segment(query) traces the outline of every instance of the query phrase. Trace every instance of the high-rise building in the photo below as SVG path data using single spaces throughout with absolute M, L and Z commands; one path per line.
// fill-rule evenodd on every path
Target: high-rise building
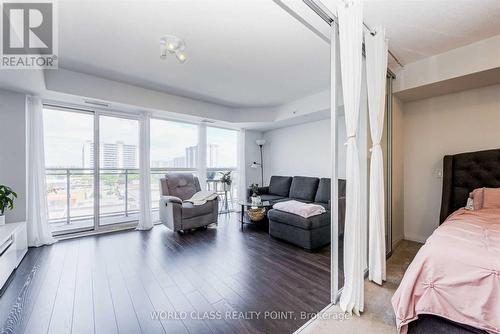
M 101 143 L 100 146 L 100 165 L 104 168 L 118 168 L 119 166 L 118 155 L 118 146 L 117 144 L 105 143 Z
M 119 141 L 115 143 L 100 143 L 99 151 L 100 165 L 104 168 L 138 168 L 137 159 L 137 146 L 128 144 Z M 83 147 L 83 168 L 93 168 L 95 163 L 94 152 L 94 143 L 88 140 Z
M 173 167 L 176 168 L 185 168 L 186 166 L 186 157 L 177 157 L 173 159 Z
M 120 157 L 119 162 L 120 160 L 121 164 L 120 168 L 138 168 L 137 157 L 137 146 L 122 143 L 118 143 L 118 156 Z
M 219 162 L 218 159 L 218 145 L 216 144 L 209 144 L 207 147 L 207 167 L 211 168 L 216 167 L 218 167 Z
M 83 162 L 82 164 L 83 168 L 93 168 L 94 166 L 94 151 L 93 142 L 89 141 L 86 141 L 83 146 L 82 150 L 82 154 Z
M 190 168 L 197 168 L 198 152 L 198 145 L 194 145 L 186 148 L 185 151 L 185 157 L 186 165 L 183 167 Z M 207 167 L 211 168 L 212 167 L 218 167 L 218 144 L 209 144 L 207 147 Z M 174 167 L 180 167 L 179 165 Z
M 186 168 L 196 168 L 197 166 L 198 146 L 199 145 L 194 145 L 196 146 L 191 146 L 186 148 L 185 150 L 186 160 Z
M 130 169 L 134 168 L 138 168 L 137 151 L 137 146 L 128 144 L 119 141 L 115 143 L 100 143 L 100 165 L 104 168 L 126 168 Z M 152 167 L 175 168 L 197 168 L 198 160 L 198 145 L 196 145 L 185 148 L 185 155 L 172 158 L 169 160 L 152 162 Z M 94 145 L 92 141 L 88 141 L 83 145 L 82 152 L 83 168 L 93 168 L 95 160 L 94 155 Z M 218 144 L 209 144 L 207 147 L 207 168 L 219 167 L 218 154 Z

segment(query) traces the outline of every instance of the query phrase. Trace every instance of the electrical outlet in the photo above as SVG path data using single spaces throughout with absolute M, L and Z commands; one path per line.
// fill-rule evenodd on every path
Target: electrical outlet
M 443 171 L 440 169 L 439 169 L 435 171 L 435 174 L 437 178 L 443 178 Z

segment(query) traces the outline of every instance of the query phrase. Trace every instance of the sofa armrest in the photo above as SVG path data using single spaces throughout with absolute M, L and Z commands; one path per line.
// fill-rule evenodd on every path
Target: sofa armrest
M 343 235 L 345 226 L 345 221 L 346 201 L 346 196 L 342 196 L 338 198 L 338 227 L 339 235 Z M 328 203 L 328 210 L 331 210 L 332 208 L 331 204 L 331 200 L 329 200 Z
M 258 195 L 264 195 L 269 193 L 269 186 L 265 186 L 267 187 L 258 187 L 257 189 Z M 252 190 L 251 188 L 247 188 L 247 199 L 249 199 L 250 198 L 252 194 Z
M 343 196 L 338 199 L 338 230 L 339 236 L 344 234 L 345 223 L 346 203 L 346 198 L 347 197 Z
M 262 195 L 269 194 L 269 186 L 264 186 L 266 187 L 258 187 L 258 195 Z

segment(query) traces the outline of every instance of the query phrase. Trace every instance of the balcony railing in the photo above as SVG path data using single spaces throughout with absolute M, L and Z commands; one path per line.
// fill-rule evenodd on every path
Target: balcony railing
M 85 228 L 93 228 L 95 219 L 94 180 L 94 170 L 90 168 L 50 168 L 46 170 L 47 197 L 49 212 L 49 218 L 53 231 L 57 232 Z M 130 168 L 100 168 L 99 173 L 99 225 L 105 225 L 129 222 L 138 220 L 140 207 L 139 170 Z M 221 196 L 221 208 L 230 211 L 236 207 L 235 202 L 237 198 L 237 181 L 238 173 L 233 169 L 211 169 L 207 170 L 207 188 L 217 191 Z M 159 218 L 160 179 L 168 172 L 190 172 L 196 175 L 196 169 L 151 168 L 151 200 L 153 220 L 158 222 Z M 220 172 L 225 172 L 232 170 L 233 183 L 226 193 L 220 180 Z M 225 195 L 227 195 L 229 207 L 225 208 Z
M 224 213 L 231 212 L 238 208 L 237 206 L 238 196 L 239 172 L 234 168 L 207 168 L 207 189 L 215 191 L 219 194 L 221 201 L 219 205 L 219 212 Z M 231 177 L 232 181 L 230 186 L 225 185 L 221 181 L 221 173 L 231 172 Z
M 49 211 L 49 220 L 54 231 L 65 230 L 76 228 L 93 227 L 95 214 L 94 191 L 94 170 L 86 168 L 56 168 L 46 170 L 47 196 Z M 139 173 L 137 169 L 114 169 L 102 168 L 100 172 L 99 180 L 100 184 L 99 209 L 100 224 L 104 225 L 137 220 L 139 211 Z

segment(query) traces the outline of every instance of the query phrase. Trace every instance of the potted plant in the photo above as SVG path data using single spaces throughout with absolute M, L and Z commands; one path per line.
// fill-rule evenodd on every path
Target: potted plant
M 231 183 L 232 185 L 231 171 L 227 171 L 229 172 L 221 172 L 221 176 L 220 181 L 223 183 L 224 191 L 230 191 Z
M 251 197 L 257 197 L 258 195 L 258 184 L 252 183 L 250 186 L 251 191 L 252 195 Z
M 12 210 L 14 206 L 14 201 L 17 197 L 17 194 L 9 187 L 4 185 L 0 185 L 0 225 L 6 224 L 5 223 L 5 210 L 8 209 Z

